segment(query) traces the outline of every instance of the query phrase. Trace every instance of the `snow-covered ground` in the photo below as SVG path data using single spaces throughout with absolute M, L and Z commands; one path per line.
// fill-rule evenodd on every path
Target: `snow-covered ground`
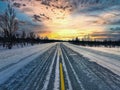
M 25 47 L 26 48 L 13 49 L 0 52 L 0 83 L 2 83 L 15 73 L 16 71 L 23 67 L 30 62 L 36 58 L 44 52 L 49 49 L 57 43 L 52 43 L 50 44 L 42 44 L 33 46 Z
M 95 62 L 106 68 L 119 75 L 120 75 L 120 51 L 119 50 L 117 51 L 115 47 L 115 49 L 111 48 L 107 49 L 109 48 L 103 49 L 105 48 L 96 48 L 84 47 L 71 44 L 67 43 L 64 43 L 66 46 L 77 52 L 81 54 L 85 57 L 90 59 L 90 60 Z
M 0 69 L 5 66 L 12 63 L 15 63 L 24 58 L 34 54 L 40 51 L 41 51 L 45 50 L 49 48 L 53 45 L 55 44 L 42 44 L 40 45 L 30 46 L 28 47 L 16 49 L 13 49 L 0 52 Z
M 88 47 L 84 47 L 80 46 L 83 48 L 86 48 L 99 51 L 108 53 L 118 55 L 120 55 L 120 47 L 111 48 L 101 47 L 90 47 L 86 46 Z

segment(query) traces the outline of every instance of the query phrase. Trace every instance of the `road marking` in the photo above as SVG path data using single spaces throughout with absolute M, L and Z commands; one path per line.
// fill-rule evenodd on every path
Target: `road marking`
M 65 88 L 64 77 L 63 72 L 62 63 L 60 63 L 60 78 L 61 86 L 61 90 L 65 90 Z
M 61 53 L 62 63 L 63 63 L 63 68 L 64 68 L 65 74 L 66 75 L 66 78 L 68 82 L 68 87 L 69 87 L 69 90 L 73 90 L 72 85 L 70 80 L 70 78 L 65 64 L 65 62 L 63 57 L 63 54 Z M 60 49 L 61 50 L 61 49 Z M 62 51 L 61 52 L 62 52 Z
M 72 71 L 73 71 L 73 75 L 74 74 L 76 79 L 79 84 L 80 84 L 81 90 L 85 90 L 83 86 L 81 81 L 80 81 L 78 76 L 73 67 L 70 61 L 69 60 L 69 59 L 66 53 L 65 54 L 65 55 L 70 66 Z M 63 50 L 65 53 L 64 49 Z

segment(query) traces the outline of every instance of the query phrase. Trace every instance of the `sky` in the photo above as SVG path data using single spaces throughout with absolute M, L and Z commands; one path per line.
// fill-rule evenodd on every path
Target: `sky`
M 14 7 L 17 14 L 17 18 L 18 18 L 20 23 L 18 32 L 25 31 L 28 33 L 31 32 L 35 32 L 39 37 L 43 37 L 47 36 L 51 39 L 70 40 L 76 37 L 79 37 L 80 39 L 89 37 L 92 40 L 106 40 L 104 39 L 113 40 L 119 40 L 120 38 L 120 0 L 50 0 L 40 0 L 42 1 L 36 0 L 15 0 L 10 2 L 12 3 Z M 3 12 L 7 2 L 0 1 L 0 13 L 2 13 Z M 18 5 L 19 3 L 19 7 Z

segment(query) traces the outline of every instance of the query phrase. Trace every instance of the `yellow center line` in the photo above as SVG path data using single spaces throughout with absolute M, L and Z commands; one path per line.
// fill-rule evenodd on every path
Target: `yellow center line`
M 60 63 L 60 80 L 61 86 L 61 90 L 65 90 L 64 77 L 63 72 L 62 63 Z

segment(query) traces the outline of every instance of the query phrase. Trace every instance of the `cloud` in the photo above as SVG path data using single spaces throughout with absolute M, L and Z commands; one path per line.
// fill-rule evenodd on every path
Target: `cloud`
M 115 25 L 120 25 L 120 20 L 114 20 L 116 21 L 112 21 L 108 24 Z M 119 28 L 119 30 L 120 30 L 120 29 Z
M 118 30 L 107 30 L 109 31 L 99 32 L 94 32 L 90 35 L 95 38 L 98 38 L 101 39 L 99 38 L 103 39 L 107 39 L 116 40 L 120 40 L 120 31 Z
M 17 14 L 17 18 L 18 18 L 20 22 L 19 31 L 20 32 L 24 30 L 29 33 L 29 32 L 34 31 L 32 32 L 38 33 L 44 36 L 44 35 L 47 36 L 50 32 L 51 34 L 50 35 L 52 38 L 54 33 L 54 38 L 55 37 L 62 38 L 72 38 L 73 36 L 77 36 L 81 37 L 85 35 L 91 34 L 93 37 L 98 38 L 104 38 L 102 39 L 109 38 L 113 38 L 118 39 L 119 37 L 119 32 L 120 28 L 115 26 L 120 24 L 120 6 L 117 4 L 120 4 L 120 0 L 116 0 L 113 2 L 112 3 L 113 0 L 71 0 L 70 1 L 74 7 L 72 8 L 69 7 L 65 9 L 56 8 L 51 5 L 50 7 L 43 5 L 40 4 L 40 2 L 32 0 L 33 1 L 26 0 L 28 1 L 22 0 L 24 1 L 15 0 L 15 2 L 24 3 L 27 5 L 25 6 L 23 6 L 17 9 L 16 10 Z M 78 33 L 76 34 L 70 34 L 72 31 L 76 31 Z M 52 4 L 56 5 L 59 3 L 52 2 Z M 40 17 L 39 20 L 35 16 Z M 35 21 L 33 17 L 35 17 L 36 20 Z M 58 36 L 56 35 L 55 35 L 57 32 Z M 46 19 L 46 18 L 50 18 L 51 19 Z M 64 0 L 60 0 L 63 1 L 64 3 Z M 66 5 L 61 4 L 64 6 Z M 51 10 L 55 9 L 54 10 L 54 11 Z
M 22 9 L 24 12 L 33 12 L 33 10 L 31 8 L 27 7 L 26 7 Z

